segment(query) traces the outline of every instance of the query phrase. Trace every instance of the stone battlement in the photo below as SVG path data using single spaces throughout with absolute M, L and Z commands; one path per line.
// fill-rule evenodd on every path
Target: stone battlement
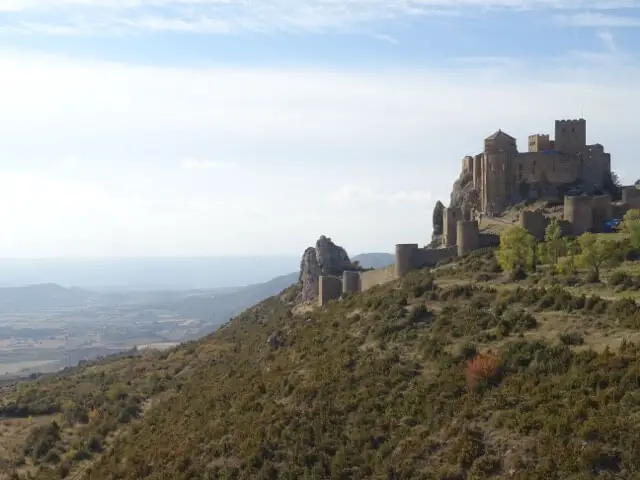
M 544 198 L 554 198 L 561 199 L 566 189 L 579 186 L 581 191 L 590 194 L 604 191 L 611 176 L 611 158 L 601 144 L 587 144 L 586 119 L 564 119 L 555 121 L 555 138 L 551 139 L 550 134 L 537 133 L 528 137 L 528 148 L 526 152 L 518 151 L 516 139 L 500 129 L 485 139 L 483 151 L 472 157 L 464 157 L 462 175 L 470 175 L 472 188 L 475 192 L 476 201 L 470 206 L 481 212 L 499 214 L 507 208 L 525 200 L 536 200 Z

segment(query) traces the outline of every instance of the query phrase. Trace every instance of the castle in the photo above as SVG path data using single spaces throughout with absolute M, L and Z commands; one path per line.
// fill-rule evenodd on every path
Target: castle
M 600 144 L 586 145 L 586 120 L 556 120 L 554 141 L 547 135 L 538 134 L 529 136 L 529 152 L 518 153 L 515 139 L 500 130 L 485 139 L 483 153 L 463 159 L 462 174 L 472 177 L 473 187 L 478 193 L 476 213 L 470 215 L 460 206 L 451 205 L 443 211 L 441 244 L 435 248 L 421 247 L 417 244 L 396 244 L 395 264 L 386 268 L 368 271 L 344 271 L 342 276 L 319 276 L 318 303 L 322 305 L 345 294 L 361 292 L 407 275 L 410 271 L 430 266 L 482 248 L 492 248 L 499 245 L 499 235 L 481 231 L 477 216 L 498 212 L 525 199 L 564 198 L 563 218 L 559 221 L 565 234 L 577 236 L 588 231 L 599 231 L 607 220 L 621 217 L 631 208 L 640 208 L 640 189 L 630 185 L 622 188 L 622 202 L 613 202 L 610 196 L 602 194 L 611 175 L 611 157 Z M 551 219 L 541 211 L 524 210 L 520 214 L 518 223 L 538 240 L 543 240 L 546 228 Z M 571 187 L 580 187 L 580 195 L 571 192 Z
M 611 173 L 611 161 L 610 154 L 605 152 L 601 144 L 586 144 L 586 119 L 555 121 L 555 137 L 553 141 L 548 134 L 535 134 L 528 137 L 528 152 L 519 152 L 515 138 L 500 130 L 485 138 L 483 152 L 472 157 L 468 156 L 463 159 L 463 173 L 468 173 L 472 178 L 473 186 L 478 194 L 478 207 L 480 211 L 490 213 L 501 213 L 506 207 L 527 199 L 537 199 L 547 197 L 561 197 L 568 186 L 579 184 L 584 192 L 591 193 L 603 190 Z

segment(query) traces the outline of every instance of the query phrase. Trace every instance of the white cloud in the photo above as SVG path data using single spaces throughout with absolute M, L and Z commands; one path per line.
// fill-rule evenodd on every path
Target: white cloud
M 182 161 L 182 165 L 184 169 L 191 170 L 201 170 L 224 169 L 235 167 L 235 163 L 231 162 L 223 162 L 211 160 L 204 160 L 189 158 L 187 158 Z
M 601 27 L 605 28 L 626 27 L 640 27 L 640 18 L 636 16 L 610 14 L 603 12 L 582 12 L 577 14 L 567 15 L 560 15 L 556 17 L 556 21 L 569 25 L 583 27 Z
M 351 207 L 364 205 L 369 207 L 372 203 L 386 205 L 395 205 L 402 204 L 405 206 L 412 203 L 416 205 L 425 204 L 429 204 L 433 201 L 431 192 L 423 190 L 398 190 L 390 191 L 382 185 L 373 187 L 365 185 L 351 184 L 346 184 L 330 192 L 326 195 L 326 199 L 331 205 L 339 207 Z
M 638 0 L 388 0 L 247 0 L 243 1 L 223 0 L 0 0 L 0 11 L 9 13 L 1 32 L 14 34 L 73 35 L 95 35 L 166 31 L 197 34 L 228 34 L 246 32 L 292 32 L 357 31 L 364 28 L 360 33 L 371 35 L 365 28 L 380 22 L 457 15 L 475 15 L 495 9 L 526 10 L 591 10 L 592 12 L 573 17 L 568 21 L 583 22 L 603 21 L 601 10 L 639 6 Z M 381 39 L 394 39 L 378 32 L 373 32 Z M 46 13 L 47 21 L 38 20 Z
M 589 123 L 589 140 L 603 143 L 612 154 L 614 167 L 626 182 L 640 177 L 635 161 L 636 112 L 640 107 L 640 92 L 635 84 L 639 68 L 624 64 L 614 71 L 554 62 L 552 79 L 536 65 L 483 69 L 482 63 L 446 70 L 406 70 L 364 71 L 301 69 L 164 68 L 147 67 L 0 51 L 0 152 L 0 199 L 3 209 L 0 256 L 163 254 L 299 253 L 324 232 L 351 251 L 392 250 L 395 242 L 426 242 L 430 233 L 431 209 L 436 198 L 446 201 L 464 155 L 478 153 L 483 137 L 501 128 L 516 136 L 523 148 L 527 133 L 552 131 L 554 118 L 585 116 Z M 231 159 L 236 168 L 217 169 Z
M 609 52 L 613 54 L 617 53 L 617 47 L 613 35 L 610 31 L 602 31 L 598 32 L 598 36 L 602 41 L 605 47 Z

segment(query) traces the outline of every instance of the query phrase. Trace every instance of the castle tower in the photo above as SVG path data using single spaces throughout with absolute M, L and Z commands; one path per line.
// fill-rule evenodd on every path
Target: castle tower
M 608 195 L 604 195 L 600 196 L 592 197 L 592 218 L 593 228 L 595 232 L 600 232 L 604 231 L 605 223 L 613 217 L 613 205 L 611 199 Z
M 576 120 L 555 120 L 555 149 L 561 152 L 566 153 L 573 154 L 584 151 L 586 147 L 586 119 L 578 119 Z
M 578 236 L 592 229 L 593 225 L 593 221 L 592 198 L 588 196 L 565 196 L 564 203 L 564 219 L 568 221 L 571 225 L 571 230 L 573 235 Z
M 487 212 L 494 210 L 500 210 L 504 207 L 511 192 L 512 186 L 511 177 L 512 160 L 518 154 L 517 145 L 515 138 L 499 130 L 484 140 L 484 149 L 482 163 L 482 178 L 481 207 L 482 211 Z
M 457 222 L 458 250 L 458 255 L 461 256 L 479 248 L 479 230 L 477 221 L 471 220 L 473 221 L 461 221 Z
M 418 244 L 397 244 L 396 247 L 395 259 L 394 274 L 395 278 L 400 278 L 406 276 L 413 268 L 414 260 L 419 249 Z

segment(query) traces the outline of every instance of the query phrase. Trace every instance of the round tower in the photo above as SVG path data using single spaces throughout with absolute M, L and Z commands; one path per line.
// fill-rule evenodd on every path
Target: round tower
M 361 281 L 360 272 L 356 271 L 344 271 L 343 274 L 342 284 L 343 288 L 343 293 L 357 293 L 361 291 Z
M 568 221 L 571 225 L 571 231 L 573 235 L 577 236 L 591 230 L 593 226 L 593 221 L 592 198 L 587 196 L 582 195 L 580 196 L 565 196 L 564 205 L 564 219 Z
M 406 276 L 413 268 L 413 263 L 415 255 L 418 249 L 418 244 L 397 244 L 396 247 L 394 272 L 395 278 L 400 278 Z
M 611 199 L 608 195 L 603 195 L 592 198 L 592 213 L 593 229 L 597 232 L 604 232 L 605 222 L 613 218 L 613 207 Z
M 464 254 L 479 249 L 479 230 L 477 221 L 472 220 L 470 221 L 460 221 L 457 223 L 458 253 L 459 257 Z
M 520 213 L 519 224 L 522 227 L 539 241 L 544 240 L 547 223 L 547 221 L 543 213 L 538 211 L 523 211 Z

